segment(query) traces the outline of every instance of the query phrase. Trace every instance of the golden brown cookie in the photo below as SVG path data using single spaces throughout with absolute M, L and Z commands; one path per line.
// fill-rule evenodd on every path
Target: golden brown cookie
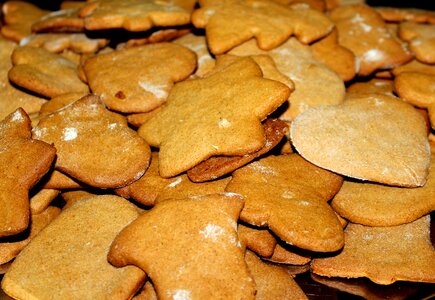
M 257 292 L 254 298 L 260 300 L 275 299 L 308 299 L 302 290 L 294 280 L 292 275 L 288 273 L 285 267 L 275 265 L 264 262 L 250 251 L 247 251 L 245 255 L 245 259 L 248 266 L 249 270 L 252 275 L 256 285 Z
M 411 72 L 422 73 L 430 75 L 435 75 L 435 65 L 431 65 L 419 62 L 418 60 L 412 60 L 412 61 L 408 63 L 395 68 L 392 71 L 395 76 L 397 76 L 402 73 L 407 72 Z
M 70 93 L 64 94 L 54 97 L 48 101 L 45 102 L 41 107 L 39 111 L 39 117 L 41 118 L 54 112 L 74 102 L 87 95 L 88 94 L 83 92 L 81 93 Z
M 430 239 L 430 217 L 426 216 L 408 224 L 389 227 L 369 227 L 350 223 L 345 230 L 345 247 L 338 255 L 326 258 L 313 259 L 312 270 L 315 274 L 329 277 L 333 276 L 350 278 L 367 277 L 375 283 L 386 285 L 400 280 L 435 283 L 435 252 Z
M 174 40 L 174 43 L 181 45 L 195 52 L 197 56 L 197 68 L 194 74 L 200 77 L 202 77 L 211 71 L 215 66 L 215 60 L 210 53 L 207 47 L 206 38 L 203 36 L 196 35 L 191 33 L 184 36 Z
M 270 151 L 281 142 L 284 136 L 288 134 L 289 130 L 287 123 L 278 119 L 268 119 L 263 123 L 266 141 L 264 146 L 255 152 L 241 156 L 218 156 L 212 157 L 204 161 L 187 171 L 190 180 L 197 182 L 202 182 L 216 179 L 230 173 L 239 168 Z
M 393 96 L 394 88 L 394 80 L 373 78 L 368 81 L 358 81 L 350 85 L 347 89 L 347 93 L 356 94 L 381 94 L 386 95 Z
M 136 132 L 129 128 L 125 118 L 106 109 L 97 96 L 89 95 L 64 108 L 42 118 L 38 126 L 33 129 L 34 138 L 54 144 L 57 150 L 57 157 L 55 167 L 61 171 L 89 185 L 102 188 L 112 188 L 126 185 L 140 178 L 148 167 L 150 156 L 149 146 L 138 136 Z
M 435 64 L 435 24 L 420 24 L 413 22 L 404 22 L 400 24 L 399 30 L 399 34 L 400 38 L 404 40 L 409 42 L 409 46 L 411 50 L 415 53 L 416 59 L 422 62 L 430 64 Z
M 136 37 L 133 33 L 133 38 L 128 39 L 127 41 L 118 43 L 116 47 L 117 50 L 120 50 L 133 47 L 141 46 L 146 44 L 164 42 L 168 42 L 180 37 L 184 36 L 192 31 L 190 27 L 179 26 L 181 27 L 166 29 L 159 29 L 147 31 L 143 33 L 138 33 Z
M 415 8 L 410 8 L 388 7 L 377 7 L 376 10 L 382 17 L 385 21 L 390 22 L 397 22 L 410 21 L 420 23 L 428 23 L 435 24 L 435 12 L 433 11 Z
M 27 36 L 20 41 L 20 46 L 26 46 L 42 48 L 54 53 L 60 53 L 68 49 L 73 51 L 77 53 L 94 53 L 107 45 L 109 41 L 106 39 L 92 39 L 88 37 L 83 33 L 42 33 L 40 34 L 34 34 Z
M 46 101 L 45 99 L 29 94 L 12 85 L 8 78 L 8 73 L 12 65 L 10 57 L 16 46 L 15 44 L 0 37 L 0 108 L 0 118 L 1 120 L 21 106 L 28 114 L 32 114 L 38 112 L 40 108 Z
M 297 10 L 270 1 L 258 0 L 211 1 L 204 0 L 199 1 L 201 8 L 194 11 L 192 15 L 192 21 L 195 27 L 200 28 L 205 28 L 207 40 L 210 50 L 214 54 L 222 54 L 252 38 L 256 39 L 259 47 L 264 50 L 269 50 L 278 46 L 287 40 L 290 36 L 295 35 L 302 43 L 310 43 L 326 35 L 332 30 L 333 26 L 332 22 L 324 15 L 320 12 L 310 9 Z
M 301 266 L 306 265 L 312 260 L 309 254 L 298 251 L 299 249 L 296 248 L 288 249 L 291 248 L 283 243 L 278 243 L 274 249 L 273 254 L 269 257 L 264 259 L 268 261 L 281 264 L 287 264 L 295 266 L 297 265 Z M 292 250 L 297 250 L 295 251 Z
M 242 56 L 263 54 L 266 54 L 272 57 L 279 71 L 285 75 L 293 81 L 295 90 L 290 96 L 288 105 L 278 117 L 285 121 L 290 121 L 306 109 L 320 105 L 335 104 L 341 103 L 344 99 L 345 93 L 345 89 L 343 81 L 338 75 L 327 67 L 314 57 L 313 53 L 309 46 L 303 45 L 294 38 L 292 38 L 280 46 L 267 52 L 259 49 L 253 40 L 247 42 L 230 51 L 231 54 Z
M 3 17 L 5 25 L 1 27 L 1 31 L 2 35 L 8 39 L 18 42 L 23 38 L 31 33 L 31 27 L 32 23 L 36 21 L 43 16 L 49 13 L 49 11 L 43 10 L 32 4 L 24 1 L 6 1 L 2 6 Z
M 42 185 L 40 186 L 45 189 L 77 189 L 86 186 L 85 184 L 81 183 L 74 179 L 56 170 L 51 170 L 41 181 Z
M 354 53 L 348 49 L 342 46 L 338 42 L 338 32 L 335 28 L 331 33 L 322 39 L 312 44 L 311 48 L 313 52 L 315 58 L 327 66 L 332 70 L 336 72 L 345 82 L 352 80 L 354 77 L 356 72 L 355 57 Z
M 50 206 L 38 214 L 31 214 L 31 218 L 29 226 L 29 229 L 17 235 L 0 239 L 0 265 L 7 263 L 13 259 L 27 246 L 30 241 L 56 217 L 60 214 L 60 209 L 54 206 Z
M 132 299 L 133 300 L 158 300 L 157 295 L 153 286 L 151 282 L 149 281 L 148 280 L 142 288 L 139 294 L 135 295 Z
M 238 233 L 241 244 L 245 247 L 256 253 L 262 257 L 270 257 L 273 253 L 277 242 L 273 235 L 266 229 L 253 228 L 239 224 L 238 229 Z
M 62 9 L 45 15 L 39 19 L 34 22 L 31 27 L 32 31 L 37 33 L 44 32 L 83 32 L 85 29 L 85 24 L 83 19 L 79 17 L 80 8 L 69 8 L 67 9 Z M 86 2 L 79 2 L 83 4 Z
M 145 123 L 150 119 L 160 110 L 161 110 L 162 106 L 160 106 L 155 109 L 151 111 L 144 113 L 139 113 L 127 115 L 127 120 L 129 124 L 136 128 L 138 128 L 143 124 Z
M 81 201 L 64 211 L 39 234 L 20 254 L 15 260 L 2 281 L 2 288 L 9 295 L 15 298 L 25 299 L 34 298 L 40 299 L 53 298 L 63 299 L 67 298 L 82 299 L 126 299 L 133 296 L 145 279 L 145 274 L 139 269 L 133 266 L 128 266 L 124 268 L 115 268 L 107 262 L 107 255 L 111 243 L 117 234 L 127 225 L 140 215 L 134 205 L 119 197 L 113 196 L 99 196 Z
M 165 27 L 189 24 L 191 12 L 195 4 L 195 0 L 176 0 L 172 1 L 164 0 L 159 1 L 155 0 L 128 0 L 121 3 L 116 0 L 99 0 L 86 3 L 80 11 L 80 17 L 85 18 L 85 26 L 87 30 L 97 30 L 117 28 L 123 28 L 130 31 L 144 31 L 157 26 Z
M 375 184 L 345 181 L 342 187 L 333 200 L 331 204 L 335 211 L 353 223 L 357 223 L 369 226 L 393 226 L 411 222 L 435 210 L 435 154 L 432 154 L 429 175 L 424 186 L 416 188 L 408 188 L 392 187 Z
M 38 214 L 42 213 L 59 194 L 60 192 L 59 190 L 51 189 L 42 189 L 38 191 L 30 198 L 30 210 L 31 214 Z
M 177 199 L 208 194 L 224 192 L 226 186 L 230 179 L 229 177 L 213 181 L 201 183 L 193 183 L 185 174 L 169 179 L 163 178 L 159 175 L 158 168 L 158 157 L 157 153 L 153 153 L 150 167 L 140 179 L 127 186 L 114 190 L 117 194 L 126 198 L 131 198 L 142 204 L 149 206 L 153 206 L 158 201 L 166 199 Z
M 267 227 L 281 239 L 287 243 L 308 250 L 325 252 L 339 250 L 343 245 L 343 230 L 334 212 L 327 203 L 340 189 L 342 182 L 342 177 L 317 167 L 306 161 L 298 155 L 294 154 L 287 156 L 270 156 L 254 162 L 233 172 L 233 177 L 225 190 L 243 195 L 245 199 L 245 205 L 239 218 L 243 221 L 254 226 Z
M 338 30 L 339 38 L 339 43 L 353 52 L 357 59 L 357 74 L 360 76 L 366 76 L 371 74 L 378 69 L 385 69 L 394 67 L 400 65 L 412 59 L 411 53 L 402 47 L 400 43 L 393 37 L 387 28 L 381 16 L 372 8 L 362 4 L 357 5 L 340 6 L 331 12 L 330 17 L 335 23 Z
M 31 138 L 31 129 L 30 120 L 27 114 L 21 108 L 15 111 L 0 122 L 0 145 L 1 145 L 0 158 L 0 237 L 8 236 L 16 234 L 26 229 L 29 223 L 29 212 L 30 214 L 28 193 L 29 189 L 35 185 L 50 168 L 51 164 L 55 157 L 56 149 L 52 146 L 48 144 Z
M 194 71 L 196 64 L 195 54 L 187 48 L 175 44 L 165 43 L 158 43 L 121 50 L 94 56 L 86 61 L 84 68 L 91 90 L 100 96 L 104 102 L 110 109 L 123 112 L 144 112 L 151 111 L 165 102 L 174 83 L 185 79 Z
M 29 90 L 47 97 L 54 97 L 63 94 L 73 92 L 88 92 L 88 87 L 79 78 L 77 74 L 77 65 L 57 54 L 51 53 L 44 49 L 25 46 L 23 47 L 17 47 L 14 51 L 11 58 L 14 65 L 8 74 L 10 80 L 17 85 Z
M 217 298 L 254 299 L 255 285 L 250 275 L 244 260 L 244 254 L 237 236 L 237 221 L 243 202 L 240 196 L 232 194 L 215 194 L 207 196 L 160 202 L 149 211 L 143 214 L 123 230 L 115 239 L 109 252 L 108 259 L 112 264 L 119 267 L 131 264 L 136 265 L 143 269 L 152 280 L 159 299 L 188 299 Z
M 400 98 L 414 105 L 428 110 L 431 125 L 435 130 L 435 119 L 434 115 L 435 105 L 435 75 L 431 75 L 420 73 L 405 72 L 407 73 L 398 74 L 394 81 L 395 89 Z
M 151 119 L 140 127 L 138 132 L 150 145 L 159 147 L 159 168 L 161 177 L 172 177 L 191 168 L 210 157 L 220 155 L 242 155 L 254 152 L 263 147 L 265 140 L 263 127 L 260 121 L 287 100 L 290 91 L 288 87 L 282 83 L 262 78 L 261 68 L 251 58 L 244 58 L 239 60 L 220 71 L 206 78 L 186 81 L 176 84 L 170 93 L 165 107 Z
M 426 132 L 426 125 L 422 116 L 410 105 L 392 96 L 376 94 L 367 95 L 361 94 L 349 94 L 347 100 L 340 105 L 319 107 L 310 110 L 301 115 L 292 123 L 290 131 L 292 144 L 305 159 L 321 167 L 350 177 L 392 185 L 412 187 L 424 185 L 428 172 L 430 156 L 430 150 Z

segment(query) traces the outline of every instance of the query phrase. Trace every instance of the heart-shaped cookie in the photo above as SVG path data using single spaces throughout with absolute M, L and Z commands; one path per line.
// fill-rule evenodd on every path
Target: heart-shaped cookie
M 291 139 L 294 146 L 304 158 L 319 166 L 350 177 L 393 185 L 413 187 L 425 185 L 430 161 L 430 149 L 426 134 L 424 121 L 421 115 L 411 106 L 394 97 L 377 94 L 370 95 L 352 95 L 341 105 L 316 107 L 307 111 L 295 119 L 291 127 Z

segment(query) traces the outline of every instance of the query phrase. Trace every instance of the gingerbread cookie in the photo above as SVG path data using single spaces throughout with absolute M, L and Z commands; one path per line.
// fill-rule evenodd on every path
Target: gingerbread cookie
M 264 146 L 254 153 L 246 154 L 242 156 L 218 156 L 212 157 L 204 161 L 187 171 L 187 174 L 192 181 L 197 182 L 201 182 L 215 179 L 226 175 L 270 151 L 276 146 L 277 146 L 284 137 L 289 132 L 287 123 L 277 119 L 268 119 L 263 123 L 264 127 L 265 137 L 266 141 Z
M 346 48 L 340 45 L 338 41 L 338 32 L 336 28 L 327 36 L 311 45 L 314 57 L 321 62 L 337 73 L 345 82 L 352 80 L 354 78 L 356 71 L 356 67 L 355 56 L 353 52 Z
M 367 76 L 379 69 L 385 69 L 394 67 L 410 61 L 412 57 L 411 53 L 402 47 L 400 43 L 393 37 L 387 28 L 381 16 L 374 9 L 364 5 L 348 5 L 339 7 L 332 11 L 330 15 L 331 19 L 335 22 L 339 36 L 339 43 L 353 52 L 357 59 L 357 74 L 360 76 Z
M 221 298 L 254 299 L 255 285 L 250 275 L 244 260 L 244 255 L 237 236 L 237 219 L 243 204 L 242 197 L 234 194 L 216 194 L 200 197 L 164 201 L 159 203 L 150 210 L 142 215 L 123 230 L 115 239 L 109 252 L 108 259 L 112 264 L 119 267 L 131 264 L 137 265 L 145 271 L 152 281 L 160 299 L 187 298 L 195 299 L 208 298 Z
M 34 138 L 54 144 L 58 152 L 55 167 L 61 171 L 89 185 L 102 188 L 112 188 L 126 185 L 140 178 L 148 167 L 150 156 L 149 146 L 132 130 L 128 126 L 126 120 L 121 116 L 107 110 L 96 95 L 89 95 L 64 108 L 42 118 L 38 125 L 33 131 Z
M 115 51 L 110 53 L 97 55 L 85 61 L 84 70 L 92 92 L 100 95 L 105 104 L 111 109 L 123 112 L 144 112 L 151 111 L 165 102 L 174 83 L 185 79 L 194 71 L 196 64 L 195 54 L 187 48 L 178 45 L 167 43 L 159 43 Z
M 28 114 L 37 113 L 43 104 L 47 102 L 45 99 L 29 94 L 19 89 L 15 86 L 11 84 L 8 78 L 8 73 L 12 66 L 10 59 L 10 57 L 16 46 L 15 44 L 0 37 L 0 109 L 0 118 L 1 120 L 21 106 Z
M 88 92 L 88 87 L 78 77 L 76 69 L 77 65 L 57 54 L 51 53 L 44 49 L 25 46 L 23 47 L 17 47 L 14 51 L 11 58 L 14 65 L 8 74 L 11 81 L 19 86 L 44 96 L 49 97 L 54 97 L 63 94 L 73 92 Z
M 195 52 L 197 56 L 197 68 L 195 72 L 195 75 L 202 77 L 212 70 L 215 65 L 215 59 L 211 55 L 207 47 L 206 38 L 203 36 L 199 36 L 191 33 L 184 36 L 174 40 L 174 43 L 181 45 Z
M 245 197 L 245 205 L 239 218 L 245 222 L 257 226 L 267 227 L 281 239 L 287 243 L 308 250 L 325 252 L 339 250 L 343 245 L 343 230 L 333 211 L 327 203 L 340 189 L 342 182 L 342 177 L 317 167 L 306 161 L 297 154 L 286 156 L 270 156 L 250 164 L 233 172 L 233 178 L 227 186 L 226 191 L 238 193 Z
M 27 114 L 21 109 L 17 109 L 16 111 L 5 118 L 0 124 L 0 138 L 1 142 L 0 163 L 0 237 L 14 235 L 26 229 L 29 223 L 29 204 L 28 193 L 29 189 L 35 185 L 49 169 L 55 157 L 56 149 L 52 146 L 48 144 L 31 138 L 31 129 L 30 120 Z
M 242 56 L 263 54 L 266 54 L 272 57 L 279 71 L 285 75 L 293 81 L 295 90 L 290 96 L 288 106 L 284 108 L 279 118 L 285 121 L 291 121 L 298 115 L 310 107 L 329 104 L 340 104 L 344 99 L 345 93 L 345 89 L 343 81 L 338 75 L 314 57 L 313 53 L 309 46 L 303 45 L 294 38 L 290 38 L 287 42 L 276 48 L 266 52 L 258 48 L 253 40 L 243 44 L 230 51 L 230 54 Z
M 47 189 L 77 189 L 86 186 L 85 184 L 81 183 L 66 175 L 56 170 L 52 170 L 41 180 L 42 186 L 42 188 Z
M 290 131 L 292 143 L 298 152 L 307 160 L 323 168 L 351 177 L 392 185 L 411 187 L 423 186 L 427 178 L 430 158 L 430 150 L 426 132 L 426 125 L 421 115 L 410 105 L 394 97 L 377 94 L 353 94 L 348 96 L 347 100 L 342 104 L 334 106 L 326 106 L 314 108 L 299 116 L 292 124 Z
M 87 95 L 87 93 L 70 93 L 64 94 L 54 97 L 42 105 L 39 111 L 39 117 L 41 118 L 54 112 L 74 102 Z
M 30 198 L 30 210 L 32 214 L 38 214 L 42 213 L 59 194 L 60 192 L 59 190 L 51 189 L 42 189 L 38 191 Z
M 83 19 L 79 17 L 80 8 L 70 8 L 66 9 L 62 9 L 45 15 L 32 24 L 31 28 L 33 32 L 39 33 L 46 32 L 83 32 L 85 29 L 85 24 Z M 82 5 L 86 2 L 82 2 L 81 1 Z
M 64 211 L 39 234 L 20 254 L 15 260 L 2 281 L 2 288 L 9 295 L 15 298 L 25 299 L 32 298 L 53 298 L 63 299 L 67 298 L 86 299 L 120 298 L 125 299 L 133 296 L 145 279 L 145 274 L 139 269 L 133 266 L 128 266 L 124 268 L 115 268 L 107 262 L 107 255 L 111 243 L 115 237 L 122 229 L 139 216 L 138 210 L 134 205 L 119 197 L 109 196 L 99 196 L 81 201 Z
M 245 247 L 256 253 L 262 257 L 270 257 L 273 253 L 277 242 L 273 235 L 266 229 L 253 228 L 239 224 L 238 229 L 238 233 L 241 244 Z
M 429 213 L 435 209 L 435 154 L 431 154 L 431 165 L 426 184 L 418 188 L 408 188 L 392 187 L 374 184 L 345 181 L 342 187 L 338 193 L 334 198 L 331 204 L 335 211 L 353 223 L 357 223 L 369 226 L 393 226 L 411 222 Z
M 80 17 L 85 18 L 85 26 L 87 30 L 97 30 L 119 28 L 123 28 L 130 31 L 144 31 L 157 26 L 165 27 L 183 25 L 190 23 L 190 16 L 195 4 L 195 0 L 176 0 L 172 1 L 164 0 L 160 1 L 154 0 L 140 1 L 142 0 L 131 0 L 120 2 L 116 0 L 99 0 L 86 3 L 80 11 Z
M 174 86 L 170 93 L 165 107 L 151 119 L 140 127 L 138 132 L 150 145 L 160 147 L 159 158 L 159 168 L 161 177 L 171 177 L 188 170 L 203 161 L 213 156 L 224 155 L 242 155 L 254 152 L 264 146 L 265 142 L 263 127 L 260 121 L 286 101 L 290 92 L 289 88 L 282 83 L 262 78 L 261 68 L 250 58 L 243 58 L 207 78 L 184 81 Z
M 45 208 L 41 213 L 37 214 L 32 213 L 30 222 L 28 230 L 17 235 L 6 238 L 0 239 L 0 265 L 4 264 L 10 261 L 16 257 L 28 244 L 31 240 L 55 218 L 59 215 L 61 210 L 59 208 L 52 206 Z
M 435 65 L 431 65 L 419 62 L 418 60 L 412 60 L 412 61 L 408 63 L 395 68 L 392 71 L 395 76 L 397 76 L 402 73 L 406 72 L 410 72 L 421 73 L 431 75 L 435 75 Z
M 253 277 L 256 285 L 257 292 L 254 299 L 265 299 L 263 300 L 272 299 L 308 299 L 302 290 L 294 280 L 292 275 L 288 273 L 285 267 L 269 264 L 263 261 L 250 251 L 247 251 L 245 255 L 245 259 L 248 266 L 249 270 Z
M 300 266 L 307 265 L 311 260 L 310 254 L 304 253 L 297 253 L 299 249 L 295 248 L 291 249 L 290 250 L 288 245 L 284 245 L 284 243 L 278 243 L 274 249 L 273 254 L 269 257 L 264 259 L 268 261 L 281 264 L 287 264 L 295 266 L 297 265 Z
M 430 239 L 430 217 L 426 216 L 408 224 L 389 227 L 369 227 L 350 223 L 345 230 L 345 247 L 338 255 L 326 258 L 314 259 L 311 266 L 315 274 L 329 277 L 333 276 L 350 278 L 367 277 L 375 283 L 386 285 L 391 284 L 398 280 L 425 282 L 435 283 L 435 252 Z
M 205 28 L 207 40 L 210 50 L 214 54 L 222 54 L 243 43 L 252 38 L 256 39 L 259 47 L 264 50 L 269 50 L 278 46 L 287 40 L 290 36 L 295 35 L 302 43 L 310 43 L 326 35 L 332 30 L 333 26 L 332 22 L 324 15 L 320 12 L 310 9 L 292 9 L 274 2 L 261 0 L 212 1 L 199 1 L 201 8 L 194 11 L 192 15 L 192 22 L 196 28 Z
M 373 78 L 368 81 L 362 81 L 356 82 L 350 85 L 347 89 L 347 93 L 356 94 L 381 94 L 390 96 L 394 96 L 394 80 Z
M 23 38 L 31 33 L 31 27 L 32 23 L 36 21 L 43 16 L 49 13 L 49 11 L 43 10 L 32 4 L 22 1 L 6 1 L 2 6 L 2 11 L 5 25 L 1 27 L 1 31 L 2 35 L 8 39 L 18 42 Z
M 114 191 L 125 198 L 131 198 L 140 203 L 148 206 L 152 206 L 158 201 L 166 199 L 177 199 L 208 194 L 225 192 L 224 190 L 230 178 L 201 183 L 193 183 L 185 174 L 169 179 L 163 178 L 159 175 L 158 166 L 158 154 L 153 152 L 151 164 L 144 176 L 131 184 Z
M 377 7 L 376 10 L 382 17 L 385 21 L 390 22 L 397 22 L 410 21 L 420 23 L 428 23 L 435 24 L 435 14 L 433 11 L 415 8 L 410 8 L 388 7 Z
M 415 53 L 416 59 L 422 62 L 429 64 L 435 64 L 435 24 L 420 24 L 412 22 L 405 22 L 400 24 L 399 30 L 399 34 L 400 38 L 404 40 L 409 42 L 409 46 L 411 50 Z
M 74 33 L 70 34 L 64 33 L 42 33 L 40 34 L 33 34 L 28 36 L 24 38 L 20 41 L 20 46 L 28 46 L 42 48 L 54 53 L 59 53 L 65 50 L 71 50 L 77 53 L 94 53 L 107 45 L 109 41 L 106 39 L 92 39 L 88 37 L 82 33 Z
M 397 76 L 394 81 L 395 89 L 400 98 L 416 106 L 427 109 L 429 114 L 430 121 L 432 128 L 435 128 L 435 120 L 434 116 L 435 102 L 435 75 L 431 75 L 419 73 L 406 72 L 398 75 Z

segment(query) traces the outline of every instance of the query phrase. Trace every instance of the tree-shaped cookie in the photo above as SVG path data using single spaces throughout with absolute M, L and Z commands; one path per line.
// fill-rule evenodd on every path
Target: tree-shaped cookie
M 205 28 L 207 40 L 210 49 L 213 54 L 222 54 L 236 46 L 252 38 L 256 37 L 258 45 L 261 49 L 268 50 L 276 47 L 287 40 L 290 36 L 295 35 L 302 43 L 310 43 L 328 34 L 333 29 L 333 23 L 324 15 L 320 12 L 310 9 L 292 9 L 283 5 L 270 1 L 262 0 L 237 0 L 215 1 L 201 0 L 201 8 L 195 11 L 192 16 L 192 21 L 195 26 L 199 28 Z
M 12 235 L 20 232 L 26 229 L 29 223 L 29 216 L 30 212 L 28 194 L 29 189 L 34 186 L 49 169 L 53 160 L 54 160 L 56 151 L 54 147 L 48 144 L 31 138 L 31 130 L 30 119 L 22 109 L 18 109 L 0 122 L 0 212 L 0 237 Z
M 137 266 L 144 270 L 151 279 L 160 299 L 204 299 L 208 298 L 219 299 L 231 298 L 238 299 L 254 299 L 255 287 L 244 260 L 244 254 L 237 236 L 237 219 L 243 204 L 241 196 L 232 194 L 213 194 L 207 196 L 160 202 L 149 211 L 143 214 L 128 226 L 117 236 L 112 244 L 108 257 L 109 262 L 119 267 L 132 264 Z
M 424 118 L 412 106 L 392 96 L 377 94 L 354 94 L 347 98 L 345 102 L 339 105 L 318 107 L 308 110 L 295 119 L 290 130 L 291 141 L 298 152 L 307 160 L 319 166 L 347 176 L 391 185 L 413 187 L 425 185 L 430 159 L 430 151 Z
M 212 156 L 223 155 L 242 155 L 253 152 L 263 147 L 265 140 L 263 127 L 260 121 L 264 119 L 288 98 L 290 91 L 287 86 L 279 82 L 262 78 L 261 68 L 250 58 L 243 58 L 228 66 L 222 70 L 204 79 L 189 80 L 176 84 L 171 91 L 166 104 L 154 117 L 140 127 L 139 133 L 149 143 L 154 146 L 160 147 L 159 158 L 160 176 L 165 177 L 174 176 L 193 167 L 202 161 Z
M 343 251 L 335 256 L 324 258 L 314 259 L 312 263 L 312 271 L 317 275 L 344 277 L 351 278 L 366 277 L 379 284 L 390 284 L 398 280 L 435 283 L 435 252 L 430 239 L 430 216 L 425 216 L 411 223 L 388 227 L 371 227 L 349 223 L 345 231 L 345 245 Z
M 130 31 L 144 31 L 157 26 L 165 27 L 166 26 L 173 26 L 189 24 L 191 12 L 195 4 L 195 0 L 130 0 L 121 2 L 117 0 L 99 0 L 90 2 L 83 6 L 80 12 L 80 17 L 85 18 L 85 26 L 87 30 L 98 30 L 116 28 L 123 28 Z
M 330 15 L 331 19 L 335 22 L 338 30 L 340 44 L 349 49 L 355 54 L 357 61 L 357 74 L 361 76 L 367 76 L 379 69 L 384 69 L 397 66 L 411 60 L 412 56 L 410 52 L 400 44 L 398 40 L 393 37 L 382 18 L 373 8 L 362 4 L 357 4 L 353 5 L 344 5 L 332 11 Z
M 233 172 L 233 178 L 227 186 L 226 191 L 238 193 L 245 197 L 245 205 L 239 218 L 243 221 L 256 226 L 267 227 L 285 242 L 301 248 L 317 251 L 335 251 L 343 247 L 343 230 L 334 212 L 326 202 L 337 193 L 342 183 L 342 177 L 322 169 L 304 160 L 299 155 L 294 154 L 287 156 L 269 156 L 246 166 Z
M 121 116 L 106 109 L 97 96 L 91 95 L 82 98 L 74 103 L 43 118 L 34 129 L 34 136 L 38 139 L 54 144 L 58 152 L 55 167 L 65 173 L 89 185 L 102 188 L 113 188 L 128 184 L 140 178 L 148 167 L 150 156 L 149 146 L 138 136 L 136 132 L 129 128 L 125 119 Z
M 169 92 L 174 83 L 185 79 L 194 71 L 196 64 L 196 57 L 194 53 L 183 46 L 167 43 L 157 43 L 116 51 L 109 53 L 97 55 L 87 60 L 84 69 L 92 92 L 100 95 L 105 104 L 111 109 L 123 112 L 147 112 L 161 105 L 165 102 Z

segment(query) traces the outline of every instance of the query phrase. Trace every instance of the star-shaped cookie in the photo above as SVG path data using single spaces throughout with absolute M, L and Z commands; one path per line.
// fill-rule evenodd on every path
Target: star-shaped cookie
M 264 145 L 265 141 L 264 131 L 261 121 L 288 99 L 290 91 L 287 86 L 279 82 L 262 78 L 261 68 L 250 58 L 243 58 L 207 78 L 186 81 L 176 84 L 171 91 L 167 100 L 167 105 L 151 119 L 140 127 L 139 133 L 149 143 L 154 146 L 160 147 L 159 158 L 159 168 L 161 177 L 172 177 L 193 167 L 207 158 L 218 155 L 242 155 L 256 151 Z

